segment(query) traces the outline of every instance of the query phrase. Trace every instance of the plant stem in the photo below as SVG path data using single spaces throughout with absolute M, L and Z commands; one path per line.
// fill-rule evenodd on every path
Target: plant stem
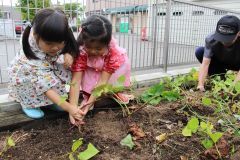
M 131 113 L 133 114 L 146 107 L 147 102 L 148 103 L 155 98 L 159 97 L 159 95 L 156 95 L 148 99 L 148 101 L 147 101 L 138 108 Z
M 219 156 L 220 159 L 222 159 L 221 153 L 220 153 L 216 144 L 215 142 L 215 147 Z

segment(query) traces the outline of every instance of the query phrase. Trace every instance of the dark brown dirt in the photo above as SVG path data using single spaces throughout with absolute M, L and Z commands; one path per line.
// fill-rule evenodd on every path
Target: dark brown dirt
M 181 103 L 163 103 L 156 107 L 148 106 L 131 115 L 129 118 L 122 118 L 122 111 L 120 110 L 110 111 L 112 110 L 98 112 L 93 115 L 86 118 L 86 124 L 80 128 L 71 128 L 67 118 L 59 119 L 51 121 L 47 120 L 40 125 L 34 127 L 30 130 L 24 130 L 20 129 L 12 132 L 0 132 L 0 151 L 2 150 L 6 137 L 13 134 L 13 138 L 16 142 L 16 146 L 6 151 L 0 159 L 9 160 L 64 160 L 68 159 L 67 152 L 68 154 L 71 150 L 72 141 L 80 138 L 84 138 L 84 145 L 90 142 L 101 152 L 92 159 L 99 160 L 169 160 L 185 159 L 182 157 L 187 157 L 190 159 L 201 159 L 204 149 L 200 143 L 200 139 L 195 135 L 190 138 L 182 137 L 181 130 L 187 121 L 187 116 L 181 113 L 177 113 L 176 110 L 181 107 Z M 129 128 L 132 123 L 137 124 L 142 129 L 146 136 L 133 142 L 138 145 L 132 150 L 120 145 L 120 141 L 129 133 Z M 167 139 L 161 143 L 157 142 L 155 137 L 167 132 Z

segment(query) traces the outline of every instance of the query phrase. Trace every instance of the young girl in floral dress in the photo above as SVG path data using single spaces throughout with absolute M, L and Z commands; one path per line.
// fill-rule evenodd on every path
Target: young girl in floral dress
M 9 95 L 21 104 L 23 112 L 28 116 L 32 118 L 42 118 L 44 114 L 40 107 L 45 107 L 60 110 L 62 109 L 68 112 L 73 118 L 77 120 L 82 118 L 81 110 L 75 105 L 68 103 L 62 96 L 69 94 L 64 86 L 71 81 L 71 71 L 64 68 L 71 65 L 72 58 L 77 56 L 78 52 L 79 52 L 77 44 L 72 32 L 69 27 L 67 19 L 63 11 L 56 9 L 43 9 L 38 12 L 33 20 L 32 24 L 27 27 L 26 28 L 23 34 L 22 41 L 22 49 L 19 56 L 14 59 L 9 69 L 9 75 L 10 79 L 9 86 Z M 64 55 L 63 61 L 58 58 Z

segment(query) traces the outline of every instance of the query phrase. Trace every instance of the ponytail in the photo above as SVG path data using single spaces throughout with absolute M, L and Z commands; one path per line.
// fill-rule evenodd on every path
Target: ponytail
M 62 52 L 63 53 L 70 52 L 71 55 L 76 58 L 78 56 L 79 52 L 79 48 L 77 44 L 74 36 L 73 33 L 69 27 L 67 35 L 68 37 L 64 48 Z
M 82 46 L 84 44 L 83 39 L 83 33 L 81 31 L 79 35 L 77 38 L 77 44 L 78 46 Z
M 29 42 L 28 40 L 31 29 L 31 25 L 28 25 L 25 29 L 22 37 L 22 41 L 23 51 L 25 55 L 29 60 L 32 59 L 37 59 L 35 60 L 39 59 L 33 52 L 30 47 Z

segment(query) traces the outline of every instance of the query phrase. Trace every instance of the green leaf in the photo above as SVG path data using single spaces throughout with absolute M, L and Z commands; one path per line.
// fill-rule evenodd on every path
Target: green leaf
M 204 97 L 203 96 L 202 101 L 203 105 L 206 106 L 210 106 L 212 103 L 210 98 Z
M 59 106 L 65 102 L 68 97 L 68 95 L 66 94 L 61 96 L 60 95 L 60 100 L 58 104 L 57 105 Z
M 72 146 L 72 152 L 75 152 L 83 143 L 82 139 L 83 140 L 81 137 L 80 139 L 79 139 L 75 141 L 74 142 Z
M 238 82 L 240 81 L 236 82 L 235 87 L 234 87 L 238 94 L 239 92 L 240 94 L 240 82 Z
M 92 92 L 92 94 L 96 97 L 100 97 L 102 94 L 107 93 L 111 91 L 112 91 L 112 85 L 110 84 L 104 84 L 102 85 L 101 85 L 95 88 Z
M 212 92 L 217 93 L 221 90 L 221 87 L 217 86 L 215 86 L 214 89 L 215 90 Z
M 112 92 L 116 93 L 119 92 L 123 91 L 125 88 L 126 87 L 119 85 L 121 86 L 112 86 Z
M 199 121 L 198 118 L 194 117 L 193 116 L 187 124 L 186 127 L 182 130 L 182 134 L 185 136 L 192 136 L 192 133 L 196 133 L 198 129 L 199 125 Z
M 216 133 L 210 134 L 209 135 L 214 143 L 215 143 L 222 137 L 223 133 L 217 132 Z
M 175 101 L 180 97 L 179 93 L 178 93 L 174 91 L 163 91 L 162 93 L 162 97 L 168 101 Z
M 123 84 L 125 81 L 126 77 L 123 75 L 121 75 L 117 80 L 118 83 Z
M 144 92 L 141 96 L 141 100 L 145 102 L 147 102 L 151 97 L 151 96 L 145 93 Z
M 192 131 L 191 130 L 187 128 L 187 125 L 182 131 L 183 136 L 184 136 L 188 137 L 186 136 L 192 136 Z
M 192 68 L 190 72 L 188 73 L 191 75 L 198 72 L 195 68 Z
M 127 146 L 128 147 L 132 150 L 135 145 L 132 140 L 132 137 L 129 133 L 125 138 L 121 140 L 120 144 L 123 146 Z
M 239 136 L 240 138 L 240 130 L 236 130 L 234 133 L 235 136 Z
M 156 105 L 160 103 L 161 99 L 161 97 L 157 97 L 155 98 L 148 102 L 148 103 L 152 105 Z
M 229 86 L 231 86 L 233 84 L 233 80 L 228 78 L 227 78 L 224 83 Z
M 207 134 L 211 134 L 211 130 L 213 129 L 213 125 L 209 122 L 205 123 L 206 122 L 201 122 L 200 125 L 201 129 L 207 133 Z
M 69 160 L 75 160 L 75 158 L 74 158 L 72 153 L 70 153 L 69 156 Z
M 15 146 L 15 143 L 11 136 L 9 138 L 8 136 L 7 142 L 8 146 L 12 147 Z
M 94 147 L 91 143 L 89 143 L 87 149 L 84 151 L 79 153 L 78 158 L 81 160 L 88 160 L 93 157 L 99 153 L 99 150 Z
M 150 95 L 155 96 L 159 95 L 160 96 L 164 88 L 163 84 L 161 83 L 158 84 L 153 86 L 149 88 L 146 92 L 146 93 Z
M 207 128 L 207 123 L 203 122 L 200 122 L 200 127 L 204 130 L 208 129 Z
M 209 148 L 213 147 L 213 142 L 211 140 L 205 139 L 206 140 L 202 140 L 201 143 L 206 149 L 210 149 Z
M 196 133 L 199 126 L 199 122 L 198 118 L 194 117 L 192 118 L 191 119 L 188 123 L 187 125 L 188 129 L 189 129 L 194 133 Z

